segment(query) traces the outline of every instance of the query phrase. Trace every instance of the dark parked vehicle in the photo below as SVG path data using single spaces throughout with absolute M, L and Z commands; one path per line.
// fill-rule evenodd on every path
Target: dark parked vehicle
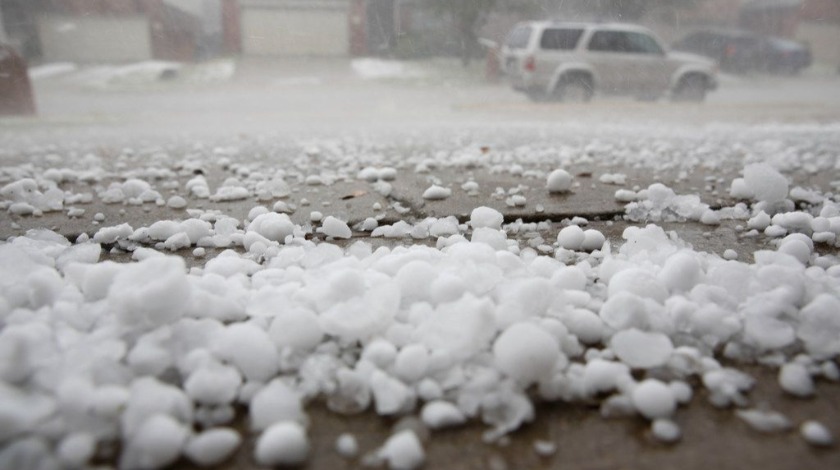
M 740 30 L 702 30 L 690 34 L 671 45 L 672 49 L 700 54 L 718 61 L 722 70 L 735 73 L 761 72 L 795 74 L 811 65 L 811 53 L 808 46 L 792 40 L 762 35 Z

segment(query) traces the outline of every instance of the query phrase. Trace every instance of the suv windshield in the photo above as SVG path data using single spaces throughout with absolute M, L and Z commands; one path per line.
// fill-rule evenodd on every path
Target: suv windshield
M 526 47 L 528 43 L 529 39 L 531 35 L 532 28 L 528 26 L 521 26 L 514 29 L 508 36 L 506 42 L 507 47 L 514 49 L 521 49 Z
M 582 29 L 563 29 L 553 28 L 551 29 L 546 29 L 541 36 L 540 44 L 540 48 L 554 50 L 571 50 L 575 48 L 583 31 Z

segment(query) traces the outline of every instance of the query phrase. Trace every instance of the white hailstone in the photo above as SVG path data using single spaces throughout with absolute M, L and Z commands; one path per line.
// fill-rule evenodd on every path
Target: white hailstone
M 302 308 L 289 308 L 279 310 L 271 321 L 268 333 L 274 344 L 281 348 L 287 347 L 301 351 L 307 351 L 313 349 L 321 343 L 324 334 L 317 316 L 313 311 Z
M 310 175 L 306 177 L 305 182 L 308 185 L 313 186 L 324 185 L 325 183 L 324 177 L 323 179 L 321 175 Z
M 429 402 L 443 398 L 443 389 L 434 379 L 426 378 L 417 383 L 417 393 L 419 398 L 425 401 Z
M 551 441 L 543 440 L 536 440 L 533 444 L 534 451 L 541 457 L 549 457 L 556 453 L 557 447 L 555 443 Z
M 765 163 L 757 163 L 745 166 L 744 171 L 744 181 L 747 187 L 757 200 L 772 203 L 784 200 L 788 195 L 788 189 L 789 187 L 787 179 L 773 167 Z
M 666 443 L 673 443 L 678 441 L 681 437 L 681 429 L 675 422 L 669 419 L 660 419 L 662 418 L 653 420 L 651 427 L 652 435 L 661 442 Z
M 581 249 L 588 252 L 596 251 L 601 249 L 606 241 L 606 237 L 600 231 L 593 229 L 589 229 L 584 231 L 584 239 L 582 244 Z
M 810 260 L 812 249 L 804 241 L 797 239 L 793 239 L 791 240 L 787 240 L 782 242 L 778 249 L 779 253 L 784 253 L 792 256 L 802 263 L 807 264 Z
M 670 387 L 675 399 L 678 403 L 683 405 L 688 404 L 691 400 L 693 396 L 693 390 L 691 386 L 687 383 L 682 381 L 677 380 L 669 383 L 669 387 Z
M 314 223 L 321 222 L 323 219 L 323 214 L 320 212 L 316 211 L 312 211 L 310 214 L 310 221 Z
M 563 248 L 575 251 L 580 250 L 585 240 L 585 235 L 583 230 L 577 225 L 571 225 L 564 228 L 558 233 L 557 240 L 558 244 Z
M 738 199 L 751 199 L 755 196 L 752 190 L 747 184 L 743 178 L 735 178 L 732 182 L 730 187 L 729 194 L 732 197 Z
M 189 304 L 192 295 L 183 259 L 175 257 L 152 257 L 134 264 L 125 265 L 116 273 L 108 291 L 108 300 L 117 316 L 123 324 L 147 328 L 155 327 L 170 323 L 181 317 Z
M 236 323 L 226 327 L 217 343 L 214 347 L 220 358 L 227 361 L 239 369 L 247 380 L 265 381 L 273 377 L 279 369 L 279 356 L 275 346 L 265 330 L 253 324 L 247 323 Z
M 618 272 L 610 278 L 608 288 L 608 297 L 611 298 L 622 292 L 630 293 L 643 298 L 649 298 L 661 304 L 663 304 L 668 297 L 668 292 L 663 283 L 647 271 L 639 268 L 630 268 Z
M 462 190 L 466 192 L 471 195 L 477 195 L 480 187 L 478 183 L 474 181 L 471 180 L 466 182 L 461 185 Z
M 209 200 L 216 202 L 225 202 L 243 200 L 248 198 L 251 194 L 247 188 L 239 186 L 220 186 L 214 195 L 209 196 Z
M 249 404 L 250 425 L 252 430 L 258 431 L 267 429 L 277 422 L 297 422 L 302 423 L 306 421 L 306 416 L 303 410 L 300 395 L 279 379 L 275 379 L 256 393 Z
M 173 235 L 165 240 L 163 245 L 165 249 L 172 251 L 176 251 L 182 249 L 187 248 L 191 246 L 191 242 L 188 235 L 184 232 L 180 232 Z
M 481 227 L 474 230 L 470 239 L 471 243 L 482 243 L 490 246 L 497 251 L 507 250 L 508 247 L 506 235 L 504 231 L 490 228 Z
M 702 270 L 699 262 L 694 254 L 682 251 L 669 257 L 666 261 L 662 269 L 657 276 L 658 280 L 673 292 L 689 292 L 701 280 L 702 274 Z
M 472 210 L 470 218 L 470 224 L 473 229 L 482 228 L 489 228 L 499 230 L 501 228 L 504 218 L 501 212 L 485 206 L 481 206 Z
M 831 222 L 829 218 L 823 217 L 814 217 L 811 221 L 810 227 L 813 232 L 827 232 L 831 230 Z
M 618 358 L 628 366 L 639 369 L 648 369 L 665 365 L 674 350 L 674 346 L 668 336 L 661 333 L 651 333 L 631 328 L 616 333 L 610 341 L 610 347 Z
M 277 201 L 272 207 L 272 211 L 278 213 L 293 214 L 297 208 L 293 205 L 285 201 Z M 300 205 L 304 205 L 302 200 Z
M 820 368 L 820 372 L 825 379 L 835 382 L 840 381 L 840 369 L 835 362 L 831 361 L 826 361 L 821 364 Z
M 132 235 L 134 231 L 129 224 L 125 223 L 117 226 L 109 227 L 103 227 L 96 232 L 93 237 L 93 242 L 101 244 L 111 244 L 121 239 L 125 239 Z
M 809 397 L 813 395 L 815 390 L 813 379 L 804 365 L 795 362 L 791 362 L 781 367 L 779 371 L 778 378 L 779 385 L 785 392 L 798 397 Z
M 653 420 L 660 418 L 668 418 L 675 412 L 677 404 L 673 394 L 669 386 L 661 381 L 654 379 L 646 379 L 635 387 L 632 392 L 631 398 L 634 406 L 639 413 L 646 418 Z
M 786 431 L 790 429 L 792 425 L 789 419 L 780 413 L 773 411 L 768 411 L 756 409 L 747 409 L 745 410 L 737 410 L 736 415 L 750 426 L 754 430 L 765 433 L 774 433 Z
M 549 174 L 547 180 L 546 189 L 551 193 L 561 193 L 570 191 L 572 186 L 573 178 L 568 172 L 562 169 L 556 169 Z
M 367 232 L 371 232 L 379 226 L 378 221 L 374 218 L 368 216 L 361 224 L 356 226 L 357 231 L 358 230 Z
M 323 222 L 321 227 L 317 230 L 329 237 L 339 239 L 348 239 L 352 237 L 352 232 L 347 223 L 329 215 Z
M 456 301 L 461 298 L 468 289 L 466 282 L 460 277 L 451 273 L 444 272 L 438 274 L 431 284 L 429 290 L 431 298 L 435 304 L 439 304 Z
M 719 212 L 711 209 L 706 209 L 702 214 L 700 218 L 700 223 L 707 225 L 719 225 L 721 222 L 721 217 Z
M 310 449 L 310 445 L 304 430 L 300 424 L 295 422 L 281 422 L 273 425 L 262 433 L 257 441 L 255 452 L 255 457 L 258 464 L 266 466 L 291 466 L 303 464 L 306 460 Z
M 376 412 L 381 415 L 392 415 L 405 411 L 414 404 L 415 396 L 411 388 L 407 386 L 400 381 L 379 370 L 375 370 L 370 377 L 370 388 L 372 392 L 375 404 Z
M 394 365 L 394 372 L 396 376 L 408 382 L 414 382 L 425 376 L 430 362 L 427 349 L 421 344 L 412 344 L 403 348 L 397 355 Z
M 562 357 L 557 340 L 550 334 L 543 329 L 532 323 L 517 323 L 510 326 L 501 333 L 494 343 L 492 348 L 496 364 L 502 371 L 510 377 L 525 385 L 536 382 L 548 377 L 553 370 L 556 363 Z
M 392 181 L 396 179 L 397 173 L 397 169 L 390 167 L 385 167 L 380 169 L 379 170 L 379 179 L 387 181 Z
M 595 313 L 589 310 L 579 308 L 570 311 L 565 314 L 562 319 L 563 323 L 571 334 L 574 334 L 579 340 L 585 344 L 595 344 L 602 341 L 605 329 L 603 320 Z
M 436 400 L 425 404 L 422 409 L 421 414 L 421 419 L 425 425 L 432 429 L 439 429 L 461 425 L 466 422 L 466 418 L 462 411 L 452 403 L 441 400 Z
M 414 431 L 406 429 L 391 436 L 379 450 L 377 454 L 380 458 L 386 461 L 390 469 L 395 470 L 412 470 L 421 466 L 425 459 L 425 454 L 420 441 Z
M 450 188 L 446 188 L 436 185 L 432 185 L 424 191 L 422 197 L 427 200 L 440 200 L 445 199 L 451 196 L 452 191 Z
M 335 448 L 339 455 L 345 458 L 354 458 L 359 453 L 359 447 L 355 436 L 349 433 L 343 433 L 336 438 Z
M 796 334 L 804 343 L 807 352 L 813 356 L 817 356 L 821 358 L 829 357 L 840 353 L 840 318 L 837 314 L 840 309 L 840 301 L 833 295 L 825 293 L 819 295 L 815 298 L 802 309 L 799 316 L 800 324 Z
M 619 385 L 620 381 L 630 378 L 630 370 L 625 364 L 599 359 L 593 359 L 586 364 L 583 374 L 582 379 L 584 389 L 589 395 L 594 395 L 615 390 Z
M 814 446 L 825 447 L 829 447 L 834 445 L 834 438 L 830 430 L 821 423 L 813 420 L 803 422 L 800 428 L 800 434 L 806 442 Z
M 770 225 L 771 221 L 771 217 L 765 211 L 760 211 L 760 212 L 748 220 L 747 225 L 748 229 L 762 230 L 766 229 Z
M 379 179 L 379 169 L 372 167 L 365 167 L 357 173 L 357 179 L 364 180 L 372 183 Z
M 242 380 L 237 370 L 233 367 L 216 364 L 212 364 L 192 372 L 184 383 L 184 390 L 190 398 L 199 403 L 209 405 L 221 405 L 231 403 L 235 398 Z
M 209 429 L 191 437 L 188 441 L 184 450 L 184 455 L 197 465 L 205 467 L 217 465 L 223 462 L 227 459 L 240 447 L 242 439 L 240 435 L 235 430 L 228 428 L 216 428 Z
M 563 266 L 556 270 L 551 277 L 551 282 L 559 289 L 578 291 L 584 291 L 588 281 L 586 275 L 582 269 L 576 266 Z M 541 257 L 536 259 L 541 259 Z
M 398 352 L 396 347 L 388 341 L 383 339 L 377 339 L 367 344 L 362 352 L 361 359 L 371 362 L 381 369 L 386 369 L 390 367 L 396 359 Z
M 723 258 L 727 260 L 737 260 L 738 258 L 738 254 L 735 250 L 731 249 L 726 249 L 723 254 Z
M 166 204 L 169 208 L 176 209 L 184 209 L 187 205 L 187 201 L 183 197 L 179 196 L 173 196 L 168 199 Z
M 123 449 L 119 464 L 120 468 L 134 468 L 153 469 L 162 468 L 175 462 L 180 455 L 189 435 L 189 431 L 172 417 L 164 414 L 155 414 L 144 421 L 129 438 Z
M 75 432 L 68 435 L 61 440 L 57 448 L 56 452 L 60 460 L 69 468 L 83 468 L 89 461 L 93 457 L 96 450 L 96 440 L 94 436 L 90 434 L 82 432 Z
M 246 230 L 250 232 L 255 232 L 268 240 L 283 243 L 287 236 L 291 235 L 294 231 L 295 226 L 287 214 L 279 214 L 275 212 L 267 212 L 256 216 L 248 226 Z
M 620 189 L 615 192 L 614 197 L 617 202 L 631 202 L 639 200 L 640 197 L 639 194 L 634 191 L 625 189 Z

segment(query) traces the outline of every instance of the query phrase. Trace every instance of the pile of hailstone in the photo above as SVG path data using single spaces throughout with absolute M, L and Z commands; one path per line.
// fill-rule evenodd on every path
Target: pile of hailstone
M 249 431 L 258 437 L 252 455 L 260 465 L 281 465 L 305 463 L 310 449 L 306 403 L 321 396 L 335 413 L 373 411 L 384 416 L 415 414 L 433 431 L 478 419 L 488 426 L 484 438 L 491 443 L 534 419 L 535 401 L 600 401 L 603 416 L 633 416 L 649 421 L 653 436 L 667 443 L 680 439 L 680 428 L 672 418 L 694 395 L 690 383 L 702 382 L 714 406 L 735 408 L 752 427 L 770 432 L 793 425 L 780 413 L 748 408 L 752 377 L 720 363 L 712 352 L 721 350 L 728 359 L 759 362 L 780 368 L 780 387 L 797 397 L 815 394 L 814 379 L 840 380 L 835 358 L 840 352 L 840 268 L 814 253 L 812 240 L 801 234 L 789 235 L 778 251 L 758 251 L 751 265 L 698 252 L 655 225 L 625 229 L 625 243 L 616 251 L 597 233 L 566 227 L 556 243 L 575 251 L 576 263 L 570 266 L 506 239 L 502 214 L 485 206 L 472 211 L 469 232 L 440 236 L 437 246 L 376 248 L 360 240 L 345 247 L 306 240 L 303 230 L 284 215 L 259 211 L 244 229 L 231 220 L 175 222 L 162 221 L 148 228 L 108 227 L 74 242 L 48 230 L 32 231 L 0 245 L 0 468 L 78 468 L 98 458 L 108 443 L 122 442 L 119 468 L 162 468 L 184 458 L 202 467 L 222 463 L 242 446 L 242 436 L 232 428 L 236 405 L 247 407 Z M 186 269 L 183 259 L 138 247 L 132 264 L 100 261 L 101 244 L 145 240 L 186 246 L 203 237 L 221 237 L 245 245 L 246 252 L 225 251 L 201 268 Z M 424 463 L 424 446 L 413 430 L 400 430 L 367 455 L 364 462 L 414 469 Z M 803 423 L 802 436 L 816 444 L 831 444 L 832 436 L 819 422 Z M 337 453 L 353 457 L 359 450 L 353 435 L 343 435 L 336 444 Z M 333 219 L 324 230 L 344 235 L 346 226 Z

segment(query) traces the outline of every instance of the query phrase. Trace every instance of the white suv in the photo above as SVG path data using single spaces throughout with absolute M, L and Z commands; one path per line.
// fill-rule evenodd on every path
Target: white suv
M 708 91 L 717 88 L 717 65 L 708 59 L 691 54 L 667 52 L 652 32 L 637 25 L 609 23 L 568 23 L 544 21 L 521 23 L 510 32 L 502 49 L 501 59 L 504 70 L 511 80 L 514 89 L 524 92 L 531 100 L 588 101 L 595 92 L 607 95 L 630 95 L 645 100 L 654 100 L 670 92 L 671 99 L 683 101 L 702 101 Z

